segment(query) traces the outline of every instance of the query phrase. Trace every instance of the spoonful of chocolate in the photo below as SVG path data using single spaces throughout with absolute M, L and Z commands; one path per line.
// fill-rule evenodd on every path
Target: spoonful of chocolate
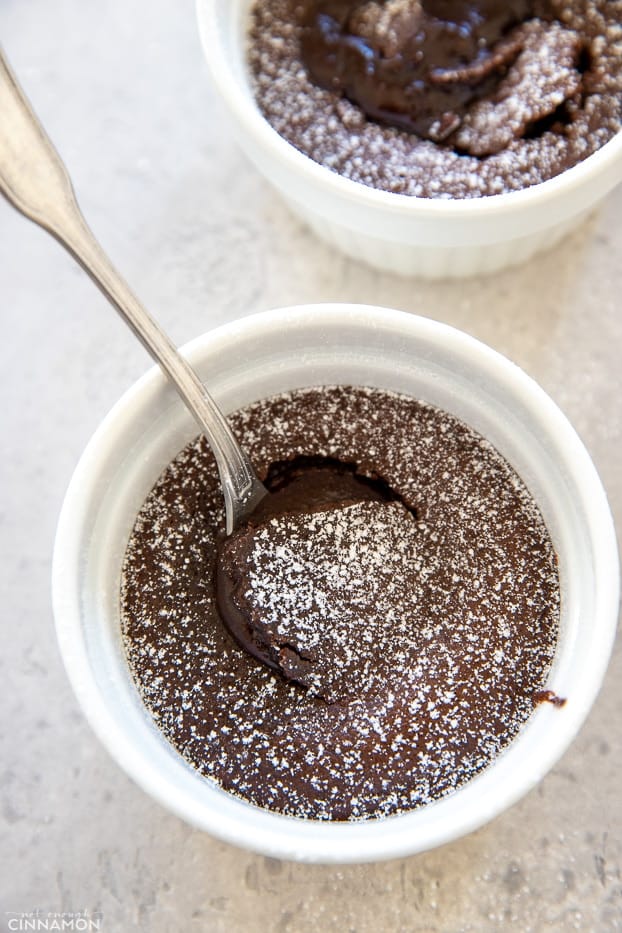
M 223 413 L 205 388 L 197 374 L 142 305 L 116 270 L 87 226 L 79 208 L 65 167 L 25 97 L 0 50 L 0 190 L 17 210 L 53 235 L 85 270 L 123 318 L 170 380 L 206 436 L 216 459 L 224 496 L 227 534 L 231 534 L 254 510 L 267 493 L 247 455 L 240 446 Z
M 330 703 L 360 693 L 362 678 L 368 685 L 391 661 L 396 634 L 391 614 L 374 611 L 382 593 L 393 586 L 417 548 L 419 536 L 416 510 L 380 476 L 363 473 L 356 464 L 327 456 L 298 456 L 289 461 L 272 463 L 265 480 L 270 491 L 243 525 L 219 543 L 215 582 L 217 607 L 227 629 L 247 652 L 271 668 Z M 361 665 L 358 651 L 351 648 L 363 637 L 369 642 L 365 654 L 369 665 Z

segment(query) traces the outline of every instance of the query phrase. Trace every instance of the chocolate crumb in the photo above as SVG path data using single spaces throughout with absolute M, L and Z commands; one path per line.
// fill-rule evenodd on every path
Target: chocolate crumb
M 560 697 L 551 690 L 540 690 L 535 692 L 533 698 L 535 706 L 545 702 L 549 703 L 556 707 L 561 708 L 566 704 L 567 700 L 568 699 Z

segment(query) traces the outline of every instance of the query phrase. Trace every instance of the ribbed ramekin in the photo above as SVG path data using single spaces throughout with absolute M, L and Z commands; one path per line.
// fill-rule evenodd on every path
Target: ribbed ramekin
M 447 200 L 419 198 L 379 191 L 349 180 L 317 164 L 283 139 L 267 122 L 254 102 L 245 61 L 246 33 L 250 0 L 196 0 L 200 33 L 209 71 L 232 119 L 238 141 L 253 162 L 301 218 L 325 240 L 352 257 L 376 267 L 401 274 L 435 278 L 458 277 L 489 273 L 525 261 L 537 252 L 550 247 L 578 225 L 622 178 L 622 132 L 584 161 L 555 178 L 523 190 L 484 198 Z

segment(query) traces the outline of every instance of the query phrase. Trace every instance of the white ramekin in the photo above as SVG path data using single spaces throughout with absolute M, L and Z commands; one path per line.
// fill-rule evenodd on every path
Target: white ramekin
M 578 224 L 622 178 L 622 132 L 583 162 L 553 179 L 521 191 L 484 198 L 443 200 L 416 198 L 379 191 L 351 181 L 313 162 L 283 139 L 262 116 L 254 101 L 244 60 L 246 24 L 251 0 L 197 0 L 199 27 L 209 71 L 233 121 L 234 130 L 244 151 L 295 211 L 321 237 L 350 256 L 377 267 L 403 274 L 436 278 L 457 277 L 488 273 L 525 261 L 535 253 L 555 244 Z
M 158 369 L 152 369 L 118 402 L 93 437 L 78 464 L 62 509 L 54 552 L 53 595 L 58 637 L 68 675 L 90 724 L 116 761 L 148 793 L 190 823 L 232 843 L 274 856 L 307 861 L 338 862 L 378 860 L 422 851 L 463 835 L 494 817 L 533 787 L 567 748 L 589 711 L 602 681 L 614 636 L 618 603 L 618 566 L 615 534 L 605 494 L 585 448 L 559 409 L 529 377 L 499 354 L 451 327 L 401 312 L 364 306 L 318 305 L 267 312 L 226 325 L 192 342 L 185 351 L 226 411 L 283 390 L 317 384 L 362 384 L 400 391 L 445 408 L 487 436 L 515 467 L 540 505 L 558 552 L 563 594 L 561 636 L 548 686 L 568 700 L 561 710 L 546 704 L 539 706 L 513 743 L 489 768 L 451 796 L 411 813 L 382 820 L 345 824 L 288 818 L 254 807 L 199 776 L 160 735 L 142 705 L 128 671 L 120 639 L 119 604 L 120 570 L 126 543 L 138 509 L 165 465 L 197 432 L 189 415 Z

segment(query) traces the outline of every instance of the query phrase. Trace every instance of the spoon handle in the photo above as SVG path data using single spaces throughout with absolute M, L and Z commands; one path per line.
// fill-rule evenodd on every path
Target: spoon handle
M 113 266 L 88 227 L 79 209 L 67 170 L 23 94 L 0 48 L 0 190 L 17 210 L 53 235 L 79 263 L 118 311 L 171 381 L 205 434 L 215 455 L 224 492 L 228 534 L 250 512 L 266 492 L 250 461 L 238 443 L 226 419 L 201 382 L 195 371 L 178 352 L 170 340 L 148 313 Z

